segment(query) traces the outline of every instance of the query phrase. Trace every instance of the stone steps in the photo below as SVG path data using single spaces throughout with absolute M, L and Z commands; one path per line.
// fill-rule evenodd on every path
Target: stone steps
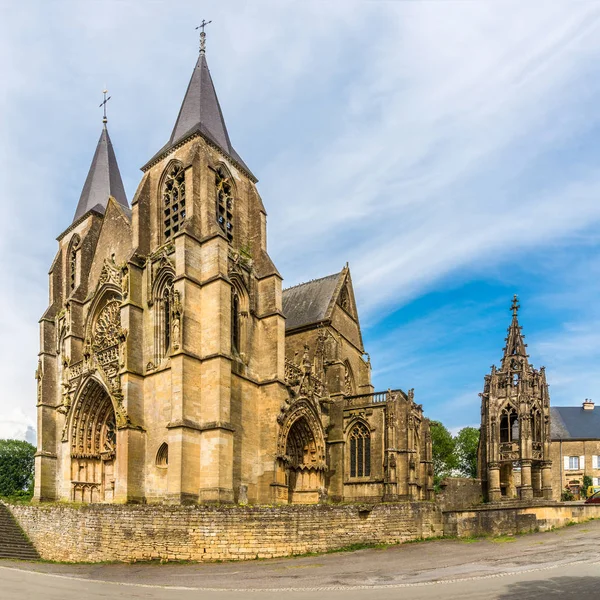
M 0 558 L 5 558 L 25 560 L 39 560 L 40 556 L 35 548 L 27 538 L 22 530 L 8 509 L 4 504 L 0 503 Z

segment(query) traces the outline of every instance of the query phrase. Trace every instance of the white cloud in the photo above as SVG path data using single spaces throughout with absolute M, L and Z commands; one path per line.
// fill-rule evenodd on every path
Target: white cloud
M 600 182 L 594 165 L 556 169 L 542 161 L 598 122 L 595 98 L 600 91 L 597 68 L 599 7 L 591 3 L 540 3 L 230 2 L 212 6 L 208 57 L 233 142 L 261 180 L 260 187 L 269 214 L 270 250 L 288 285 L 336 270 L 350 259 L 364 322 L 375 323 L 387 311 L 429 289 L 453 273 L 489 268 L 519 252 L 574 233 L 600 220 Z M 106 82 L 111 92 L 110 129 L 130 199 L 139 179 L 138 168 L 166 141 L 193 65 L 197 3 L 119 2 L 6 4 L 0 26 L 0 67 L 4 75 L 0 111 L 4 118 L 0 152 L 0 185 L 3 207 L 0 309 L 0 377 L 3 382 L 0 423 L 17 434 L 35 423 L 35 371 L 37 348 L 37 322 L 47 303 L 46 274 L 56 247 L 54 238 L 69 223 L 99 134 L 99 93 Z M 384 357 L 382 344 L 380 371 L 402 363 L 403 350 L 395 346 Z

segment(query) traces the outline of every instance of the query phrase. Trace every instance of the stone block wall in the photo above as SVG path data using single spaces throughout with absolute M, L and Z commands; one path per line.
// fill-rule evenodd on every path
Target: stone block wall
M 455 510 L 473 507 L 474 505 L 481 504 L 483 500 L 482 491 L 482 482 L 480 479 L 453 477 L 448 477 L 442 481 L 440 485 L 442 490 L 436 497 L 437 502 L 443 510 Z
M 511 535 L 536 531 L 545 531 L 555 527 L 561 527 L 573 522 L 577 523 L 592 519 L 600 518 L 600 504 L 589 504 L 563 503 L 557 504 L 515 507 L 483 507 L 471 510 L 449 511 L 444 511 L 444 535 L 462 537 L 500 535 Z
M 366 505 L 333 505 L 251 507 L 128 505 L 18 505 L 9 507 L 43 558 L 47 560 L 71 562 L 127 561 L 159 559 L 205 561 L 280 557 L 311 552 L 323 552 L 355 544 L 397 543 L 422 538 L 442 536 L 442 513 L 434 503 L 424 502 Z

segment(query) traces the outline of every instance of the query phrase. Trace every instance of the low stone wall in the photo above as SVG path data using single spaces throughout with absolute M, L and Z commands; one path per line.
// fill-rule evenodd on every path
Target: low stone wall
M 469 510 L 453 511 L 447 511 L 443 512 L 444 522 L 444 535 L 462 537 L 494 535 L 511 535 L 536 531 L 544 531 L 556 527 L 561 527 L 572 522 L 578 523 L 595 518 L 600 518 L 600 505 L 588 504 L 563 503 L 559 504 L 542 504 L 534 506 L 511 506 L 507 507 L 493 506 L 487 506 Z
M 442 512 L 433 502 L 363 505 L 331 505 L 264 507 L 238 507 L 131 505 L 13 505 L 9 508 L 45 560 L 73 562 L 126 561 L 159 559 L 205 561 L 280 557 L 311 552 L 323 552 L 356 544 L 396 543 L 422 538 L 442 536 Z
M 455 510 L 469 508 L 475 505 L 481 504 L 483 500 L 482 493 L 482 483 L 480 479 L 452 477 L 447 477 L 439 484 L 442 490 L 436 497 L 436 501 L 443 510 Z

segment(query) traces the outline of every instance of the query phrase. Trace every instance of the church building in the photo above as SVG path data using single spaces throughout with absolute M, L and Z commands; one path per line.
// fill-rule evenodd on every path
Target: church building
M 204 32 L 200 53 L 169 140 L 142 168 L 142 178 L 129 204 L 105 120 L 101 134 L 72 222 L 58 238 L 58 251 L 49 272 L 50 304 L 40 321 L 40 349 L 37 376 L 38 441 L 34 497 L 36 501 L 210 503 L 313 503 L 329 501 L 425 500 L 434 497 L 430 427 L 412 391 L 375 391 L 371 383 L 371 363 L 364 349 L 349 266 L 339 272 L 282 291 L 282 277 L 267 252 L 267 214 L 256 186 L 257 178 L 232 146 L 206 60 Z

